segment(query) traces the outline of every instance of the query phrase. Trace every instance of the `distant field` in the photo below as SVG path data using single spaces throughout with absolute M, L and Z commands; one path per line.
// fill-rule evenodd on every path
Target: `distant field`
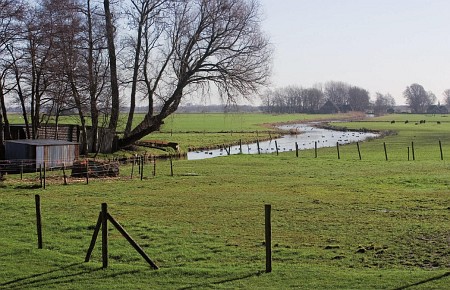
M 291 288 L 308 289 L 447 289 L 450 282 L 448 268 L 450 264 L 450 210 L 449 195 L 450 125 L 445 117 L 408 115 L 408 120 L 426 120 L 425 124 L 405 123 L 404 115 L 391 115 L 366 122 L 336 123 L 340 126 L 378 130 L 393 130 L 398 134 L 361 143 L 362 161 L 358 157 L 355 144 L 341 146 L 341 159 L 337 159 L 336 148 L 321 148 L 317 159 L 311 150 L 301 151 L 299 159 L 292 152 L 262 155 L 237 155 L 197 161 L 177 160 L 173 162 L 174 176 L 169 175 L 169 161 L 157 161 L 157 174 L 154 178 L 147 166 L 144 180 L 129 179 L 131 166 L 122 166 L 120 179 L 92 180 L 86 186 L 83 181 L 63 186 L 61 178 L 52 180 L 47 189 L 31 189 L 37 174 L 28 174 L 22 182 L 17 175 L 9 175 L 0 185 L 0 212 L 3 233 L 0 237 L 0 289 L 64 289 L 219 289 L 250 288 L 281 289 Z M 101 269 L 100 236 L 90 263 L 83 263 L 102 201 L 108 203 L 110 212 L 125 228 L 159 266 L 159 270 L 152 270 L 111 225 L 109 236 L 110 267 L 105 270 Z M 264 204 L 272 204 L 273 273 L 264 273 Z M 41 194 L 44 232 L 44 250 L 37 249 L 34 209 L 34 194 Z M 163 128 L 182 131 L 187 120 L 176 117 Z M 413 141 L 417 160 L 407 160 L 407 148 Z M 205 124 L 217 124 L 220 118 L 212 120 L 200 115 L 205 120 L 196 126 L 200 131 Z M 255 129 L 251 120 L 239 123 L 242 131 Z M 438 141 L 442 142 L 444 161 L 440 157 Z M 383 142 L 387 146 L 389 161 L 385 160 Z M 287 115 L 273 117 L 290 121 Z

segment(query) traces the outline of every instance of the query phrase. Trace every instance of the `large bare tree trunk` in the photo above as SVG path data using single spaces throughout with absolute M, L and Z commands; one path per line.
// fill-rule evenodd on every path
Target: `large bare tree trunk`
M 98 134 L 99 117 L 99 113 L 97 105 L 97 87 L 96 83 L 94 79 L 94 59 L 93 55 L 94 51 L 93 32 L 92 16 L 91 11 L 90 0 L 87 0 L 87 9 L 88 31 L 88 58 L 87 63 L 88 67 L 89 89 L 90 102 L 91 124 L 91 138 L 90 151 L 93 153 L 97 152 Z
M 120 107 L 119 96 L 119 89 L 117 71 L 116 53 L 115 49 L 114 38 L 114 27 L 112 21 L 112 16 L 110 10 L 110 4 L 109 0 L 104 0 L 105 19 L 106 25 L 106 33 L 110 66 L 111 90 L 111 113 L 109 125 L 109 129 L 115 130 L 117 129 L 119 114 Z

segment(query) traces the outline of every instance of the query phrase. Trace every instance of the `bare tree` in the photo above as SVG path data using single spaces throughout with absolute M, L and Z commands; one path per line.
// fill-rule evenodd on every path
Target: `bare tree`
M 449 108 L 450 108 L 450 89 L 446 89 L 443 93 L 444 97 L 444 100 L 443 101 L 446 107 Z
M 386 113 L 387 113 L 387 111 L 395 106 L 395 99 L 389 94 L 384 94 L 377 92 L 376 95 L 376 99 L 374 105 L 374 111 L 375 115 L 382 115 Z
M 9 75 L 13 75 L 14 73 L 12 62 L 9 51 L 14 42 L 18 39 L 21 32 L 21 21 L 23 18 L 25 11 L 25 6 L 22 1 L 14 0 L 0 0 L 0 80 L 0 105 L 1 109 L 0 114 L 1 121 L 0 126 L 6 125 L 0 129 L 0 135 L 10 138 L 9 123 L 6 107 L 6 100 L 5 96 L 9 94 L 14 88 L 14 86 L 10 86 L 8 81 Z
M 343 105 L 347 105 L 348 103 L 349 94 L 348 94 L 350 86 L 347 84 L 343 82 L 330 81 L 330 82 L 325 83 L 324 88 L 324 94 L 326 99 L 334 103 L 335 105 L 339 106 Z
M 135 80 L 140 87 L 141 96 L 147 100 L 149 107 L 144 119 L 119 141 L 119 146 L 123 147 L 159 129 L 165 118 L 176 111 L 183 97 L 195 91 L 202 90 L 207 91 L 213 84 L 224 100 L 233 101 L 239 96 L 248 96 L 267 82 L 270 70 L 271 47 L 260 28 L 259 2 L 252 0 L 225 0 L 155 1 L 134 1 L 135 4 L 148 3 L 153 5 L 165 1 L 167 5 L 158 14 L 158 21 L 150 20 L 143 25 L 142 59 L 139 70 L 141 78 Z M 108 32 L 108 42 L 110 61 L 116 57 L 115 52 L 111 49 L 113 44 L 112 33 Z M 111 119 L 110 128 L 116 128 L 117 124 Z M 113 93 L 112 108 L 117 110 L 116 106 Z M 105 11 L 108 15 L 107 8 L 109 1 L 105 0 Z M 115 90 L 117 85 L 112 82 L 111 87 Z M 110 74 L 114 75 L 112 63 Z M 113 112 L 111 118 L 115 118 Z
M 413 113 L 422 113 L 426 112 L 427 107 L 431 105 L 435 102 L 436 98 L 432 93 L 426 91 L 421 85 L 414 83 L 406 88 L 403 94 L 405 98 L 407 103 L 410 107 Z
M 354 86 L 353 86 L 349 88 L 348 93 L 348 103 L 352 108 L 355 111 L 359 111 L 363 112 L 368 108 L 370 104 L 370 100 L 369 93 L 367 90 Z

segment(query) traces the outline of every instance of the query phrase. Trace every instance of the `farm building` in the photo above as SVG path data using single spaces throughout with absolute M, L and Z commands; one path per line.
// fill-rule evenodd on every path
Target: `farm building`
M 59 140 L 39 139 L 23 139 L 19 140 L 9 140 L 5 141 L 5 160 L 26 160 L 35 164 L 36 168 L 46 165 L 48 168 L 66 166 L 71 166 L 74 160 L 78 159 L 79 155 L 79 144 L 72 142 Z

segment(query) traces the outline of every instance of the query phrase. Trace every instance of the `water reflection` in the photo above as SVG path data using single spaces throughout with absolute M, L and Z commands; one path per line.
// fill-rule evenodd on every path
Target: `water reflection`
M 298 130 L 302 134 L 290 135 L 286 135 L 279 138 L 268 141 L 260 141 L 259 144 L 261 154 L 272 153 L 276 152 L 277 148 L 279 152 L 294 151 L 296 150 L 296 143 L 297 143 L 299 150 L 314 149 L 317 141 L 317 148 L 326 147 L 331 147 L 336 146 L 336 143 L 342 144 L 346 144 L 354 142 L 363 141 L 369 138 L 374 138 L 378 135 L 374 133 L 358 132 L 344 132 L 314 127 L 315 126 L 304 124 L 296 124 L 294 125 L 287 125 L 279 126 L 280 129 L 287 130 Z M 218 149 L 203 151 L 188 152 L 187 159 L 192 160 L 211 158 L 221 156 L 225 156 L 229 154 L 258 154 L 257 143 L 251 144 L 242 144 L 242 153 L 240 145 L 232 146 L 228 149 Z

